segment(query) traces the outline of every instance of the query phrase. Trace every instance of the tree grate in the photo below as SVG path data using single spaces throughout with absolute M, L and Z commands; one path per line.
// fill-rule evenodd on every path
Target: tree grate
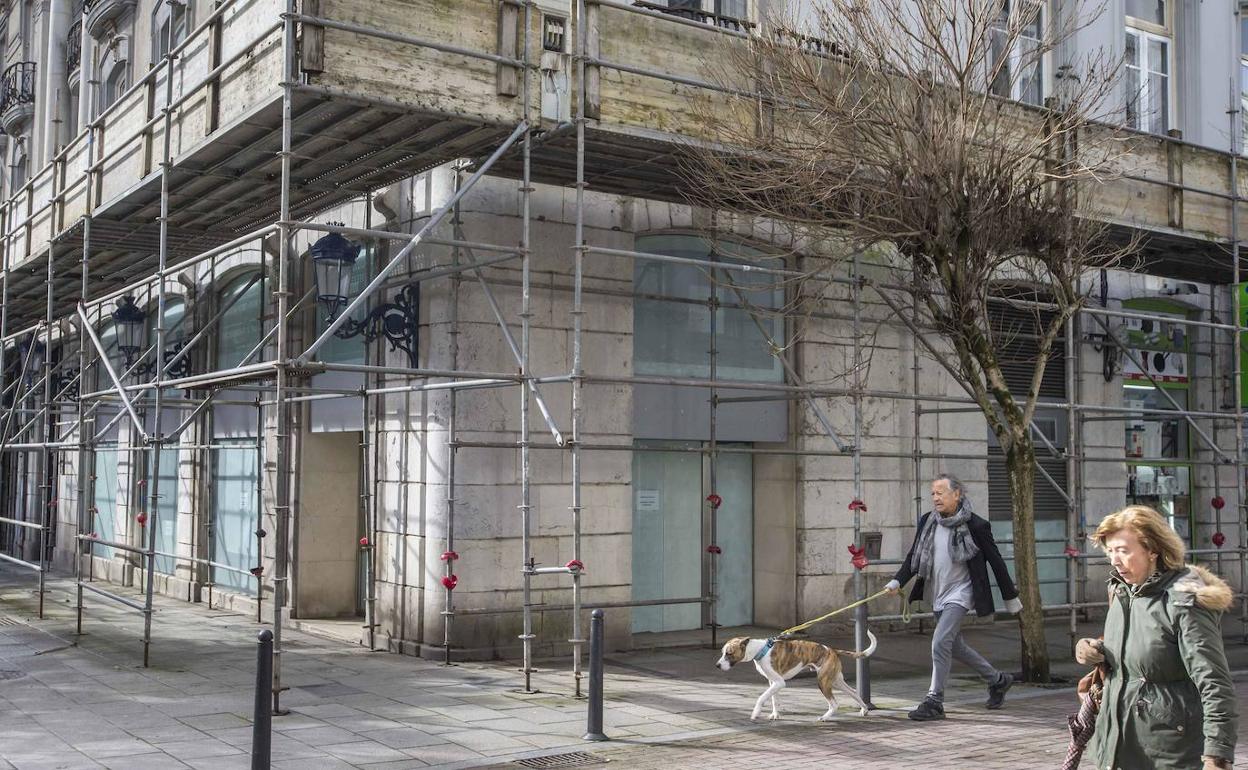
M 548 770 L 560 768 L 581 767 L 607 763 L 608 759 L 586 752 L 572 752 L 568 753 L 518 760 L 511 763 L 517 766 L 539 770 Z

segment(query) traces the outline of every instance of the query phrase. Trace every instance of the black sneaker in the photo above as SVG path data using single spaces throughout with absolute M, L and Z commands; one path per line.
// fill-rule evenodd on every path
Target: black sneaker
M 1011 688 L 1014 682 L 1014 678 L 1009 673 L 1002 673 L 1000 679 L 988 688 L 989 697 L 985 705 L 985 709 L 994 710 L 1002 708 L 1004 701 L 1006 692 Z
M 928 697 L 915 709 L 909 712 L 908 717 L 912 720 L 919 721 L 942 720 L 946 718 L 942 704 Z

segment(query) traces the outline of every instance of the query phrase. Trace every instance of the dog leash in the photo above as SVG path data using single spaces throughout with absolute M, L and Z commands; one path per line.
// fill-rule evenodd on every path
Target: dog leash
M 824 621 L 836 615 L 867 603 L 888 593 L 888 589 L 884 589 L 876 593 L 818 617 L 787 629 L 783 631 L 774 638 L 782 638 Z M 902 617 L 903 623 L 908 623 L 911 618 L 910 602 L 906 600 L 903 604 Z

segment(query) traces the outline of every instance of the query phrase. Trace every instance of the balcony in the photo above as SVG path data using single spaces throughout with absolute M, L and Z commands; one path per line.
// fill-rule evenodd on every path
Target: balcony
M 36 84 L 36 64 L 32 62 L 17 62 L 5 69 L 3 74 L 2 87 L 0 91 L 0 125 L 6 134 L 17 135 L 33 115 Z
M 695 21 L 734 31 L 745 32 L 753 29 L 756 25 L 745 19 L 745 5 L 741 3 L 736 13 L 725 12 L 733 9 L 731 5 L 719 2 L 714 3 L 716 10 L 712 11 L 703 9 L 701 0 L 660 0 L 654 2 L 644 0 L 634 0 L 633 6 Z
M 114 22 L 135 9 L 138 0 L 88 0 L 84 4 L 87 32 L 93 37 L 99 38 L 109 22 Z
M 66 41 L 66 71 L 72 85 L 77 79 L 81 58 L 81 47 L 82 21 L 81 16 L 70 26 Z

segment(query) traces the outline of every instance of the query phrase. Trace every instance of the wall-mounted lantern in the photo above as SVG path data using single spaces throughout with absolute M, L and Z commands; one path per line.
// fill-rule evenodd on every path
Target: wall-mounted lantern
M 134 364 L 136 357 L 142 350 L 146 330 L 145 325 L 146 313 L 136 305 L 133 296 L 124 296 L 117 301 L 117 309 L 113 311 L 112 315 L 116 325 L 117 341 L 118 347 L 124 357 L 126 369 L 130 368 Z
M 408 354 L 410 367 L 416 368 L 418 364 L 419 287 L 417 283 L 411 283 L 401 289 L 391 302 L 385 302 L 376 307 L 361 321 L 349 318 L 335 331 L 335 336 L 346 339 L 362 336 L 364 345 L 384 336 L 393 349 L 402 350 Z M 315 268 L 318 302 L 326 308 L 327 321 L 332 323 L 352 299 L 351 280 L 353 268 L 363 248 L 335 232 L 324 236 L 311 245 L 310 252 Z
M 46 359 L 46 345 L 36 337 L 34 333 L 30 333 L 19 343 L 19 351 L 22 360 L 26 362 L 23 383 L 26 387 L 30 387 L 43 370 Z
M 348 240 L 339 233 L 331 232 L 322 237 L 311 246 L 310 251 L 314 266 L 319 302 L 325 307 L 329 322 L 335 320 L 339 311 L 347 305 L 350 299 L 351 279 L 354 265 L 361 253 L 361 246 Z

